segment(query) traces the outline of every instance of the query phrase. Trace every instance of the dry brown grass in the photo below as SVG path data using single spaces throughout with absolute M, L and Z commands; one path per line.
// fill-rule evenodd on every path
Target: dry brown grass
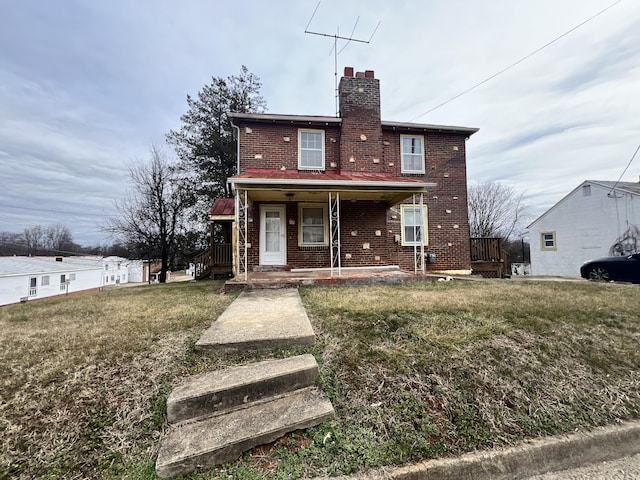
M 319 340 L 313 347 L 269 354 L 276 357 L 309 351 L 320 361 L 320 386 L 332 400 L 337 414 L 336 419 L 252 452 L 233 464 L 191 475 L 192 479 L 232 478 L 253 479 L 345 474 L 375 466 L 399 464 L 516 442 L 523 439 L 580 429 L 640 416 L 640 297 L 637 286 L 607 284 L 491 281 L 354 287 L 303 288 L 301 294 Z M 184 375 L 263 358 L 257 354 L 196 354 L 192 343 L 233 298 L 214 293 L 219 284 L 204 283 L 143 287 L 0 308 L 0 392 L 0 478 L 154 478 L 153 462 L 164 422 L 164 402 L 172 386 Z
M 0 407 L 0 477 L 35 478 L 40 477 L 77 478 L 97 478 L 102 470 L 131 463 L 149 462 L 154 456 L 163 416 L 163 402 L 188 347 L 233 298 L 215 293 L 221 283 L 207 282 L 199 284 L 168 284 L 113 290 L 0 308 L 0 389 L 2 396 Z

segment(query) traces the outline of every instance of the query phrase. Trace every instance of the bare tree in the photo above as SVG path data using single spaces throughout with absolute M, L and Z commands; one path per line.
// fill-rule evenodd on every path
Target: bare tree
M 175 171 L 172 165 L 155 145 L 151 147 L 151 157 L 149 162 L 135 161 L 130 164 L 129 171 L 132 186 L 124 200 L 114 202 L 119 215 L 108 219 L 102 228 L 116 237 L 116 240 L 124 244 L 137 246 L 139 250 L 146 250 L 147 254 L 161 257 L 161 270 L 159 280 L 163 284 L 166 280 L 170 258 L 174 255 L 176 235 L 183 231 L 183 217 L 185 202 L 175 177 Z
M 40 255 L 66 253 L 76 250 L 78 246 L 73 241 L 72 234 L 67 226 L 60 224 L 46 227 L 39 225 L 25 229 L 22 235 L 23 242 L 28 254 L 33 255 Z
M 470 230 L 471 237 L 494 237 L 509 238 L 524 220 L 527 208 L 522 201 L 524 193 L 518 193 L 513 187 L 496 182 L 486 182 L 468 186 L 468 206 Z

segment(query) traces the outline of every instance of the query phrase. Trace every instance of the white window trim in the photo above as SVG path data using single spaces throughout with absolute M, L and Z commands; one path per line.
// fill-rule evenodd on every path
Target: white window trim
M 423 135 L 400 135 L 400 145 L 401 167 L 401 173 L 416 174 L 425 174 L 425 139 Z M 421 170 L 411 170 L 405 169 L 404 155 L 403 146 L 403 138 L 421 138 Z
M 325 130 L 309 129 L 298 129 L 298 170 L 325 170 Z M 301 150 L 302 152 L 301 144 L 301 136 L 302 132 L 315 133 L 320 133 L 322 138 L 322 163 L 321 167 L 315 167 L 303 166 L 301 163 Z
M 541 250 L 546 251 L 550 251 L 557 250 L 557 243 L 556 232 L 554 231 L 542 231 L 544 232 L 540 232 L 540 246 Z M 546 246 L 545 241 L 545 235 L 552 235 L 553 241 L 553 246 Z
M 410 241 L 405 240 L 405 209 L 420 209 L 419 205 L 414 206 L 410 204 L 401 205 L 401 246 L 409 246 L 420 245 L 420 242 Z M 423 205 L 424 229 L 422 241 L 422 245 L 428 246 L 429 242 L 428 227 L 428 209 L 427 205 Z
M 298 203 L 298 246 L 305 247 L 314 247 L 329 246 L 329 239 L 328 210 L 326 204 L 318 203 Z M 324 236 L 323 243 L 303 243 L 303 208 L 322 208 L 324 224 Z

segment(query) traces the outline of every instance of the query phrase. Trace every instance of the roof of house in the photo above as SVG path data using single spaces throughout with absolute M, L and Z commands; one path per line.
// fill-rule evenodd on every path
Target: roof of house
M 616 188 L 615 191 L 629 193 L 633 195 L 640 195 L 640 182 L 623 182 L 603 181 L 599 181 L 587 180 L 586 183 L 594 184 L 598 184 L 610 189 Z
M 619 182 L 609 181 L 589 180 L 585 180 L 560 200 L 532 222 L 526 227 L 528 229 L 545 217 L 563 203 L 584 185 L 593 185 L 601 187 L 605 189 L 617 192 L 630 194 L 636 196 L 640 196 L 640 182 Z
M 84 264 L 75 262 L 61 261 L 56 261 L 56 257 L 37 257 L 15 256 L 10 256 L 6 257 L 0 257 L 0 276 L 12 276 L 42 274 L 52 274 L 79 271 L 92 270 L 99 270 L 102 265 L 90 264 Z
M 322 124 L 327 125 L 340 125 L 343 119 L 339 117 L 272 114 L 258 113 L 232 113 L 227 114 L 230 118 L 255 122 L 270 123 L 297 124 L 318 125 Z M 475 133 L 480 129 L 467 127 L 404 122 L 381 121 L 382 127 L 387 129 L 433 131 L 455 133 L 470 135 Z

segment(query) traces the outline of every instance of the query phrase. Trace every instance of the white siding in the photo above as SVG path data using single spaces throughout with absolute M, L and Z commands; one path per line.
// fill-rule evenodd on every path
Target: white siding
M 28 273 L 30 265 L 28 260 L 23 262 L 25 273 L 0 274 L 0 306 L 19 302 L 24 299 L 32 300 L 44 298 L 87 290 L 96 289 L 102 286 L 102 275 L 99 268 L 79 268 L 70 264 L 67 269 L 59 264 L 52 263 L 50 271 L 47 269 L 47 265 L 40 261 L 35 269 Z M 31 278 L 37 278 L 35 295 L 30 295 Z M 66 279 L 71 279 L 68 285 L 61 283 L 61 274 Z M 42 285 L 42 277 L 49 277 L 49 285 Z M 14 257 L 13 261 L 14 265 L 18 259 Z
M 640 199 L 629 194 L 608 195 L 610 189 L 590 182 L 585 182 L 533 223 L 529 228 L 531 252 L 531 265 L 532 275 L 568 276 L 579 276 L 580 265 L 587 260 L 607 256 L 618 238 L 632 225 L 640 226 Z M 541 238 L 542 232 L 555 232 L 556 249 L 543 249 Z M 590 195 L 585 196 L 582 185 L 590 184 Z

